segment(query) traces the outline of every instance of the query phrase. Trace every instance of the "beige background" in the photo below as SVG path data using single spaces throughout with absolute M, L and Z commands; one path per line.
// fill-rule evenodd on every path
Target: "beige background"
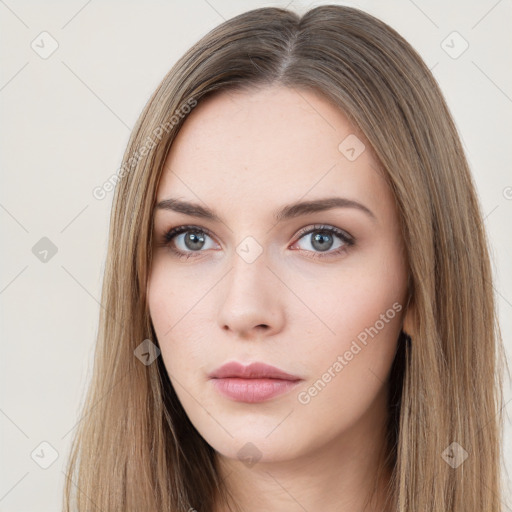
M 1 123 L 0 128 L 2 183 L 0 198 L 0 218 L 3 244 L 0 283 L 2 341 L 0 415 L 1 448 L 0 511 L 60 511 L 64 464 L 90 372 L 99 311 L 100 288 L 105 256 L 111 194 L 100 202 L 91 193 L 118 169 L 129 133 L 148 97 L 171 66 L 188 47 L 217 24 L 241 12 L 266 5 L 294 8 L 298 11 L 327 2 L 287 1 L 266 2 L 223 0 L 163 1 L 30 1 L 0 0 L 1 59 L 0 84 Z M 419 51 L 441 85 L 464 143 L 480 196 L 493 249 L 497 296 L 508 355 L 512 348 L 512 246 L 510 224 L 512 209 L 511 135 L 512 129 L 511 2 L 506 0 L 442 1 L 350 1 L 394 27 Z M 511 423 L 507 421 L 505 436 L 506 457 L 512 462 Z M 463 37 L 451 36 L 449 55 L 441 44 L 454 30 Z M 512 410 L 512 394 L 506 381 L 507 414 Z M 57 250 L 54 255 L 43 240 L 46 236 Z M 32 251 L 35 244 L 42 252 L 43 262 Z M 456 58 L 452 58 L 463 49 L 466 40 L 470 47 Z M 507 501 L 504 511 L 512 511 L 512 501 Z

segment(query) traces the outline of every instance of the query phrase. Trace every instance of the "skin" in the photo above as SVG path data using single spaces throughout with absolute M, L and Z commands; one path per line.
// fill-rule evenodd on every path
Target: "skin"
M 366 499 L 376 480 L 375 472 L 384 443 L 389 374 L 403 322 L 407 290 L 407 268 L 393 196 L 364 136 L 350 124 L 342 112 L 317 93 L 274 86 L 247 92 L 224 92 L 201 103 L 189 114 L 168 155 L 157 194 L 157 202 L 173 197 L 207 206 L 222 218 L 222 223 L 162 209 L 155 209 L 153 262 L 148 286 L 149 309 L 166 368 L 176 393 L 195 428 L 218 453 L 221 471 L 234 498 L 244 511 L 342 511 L 383 510 L 383 487 L 390 475 L 385 473 L 374 500 L 364 509 Z M 227 361 L 266 362 L 304 379 L 297 388 L 259 404 L 238 403 L 217 393 L 207 375 Z M 371 210 L 373 217 L 358 208 L 341 207 L 276 222 L 272 213 L 285 204 L 334 196 L 355 200 Z M 328 256 L 345 243 L 332 234 L 325 252 L 313 244 L 313 236 L 322 230 L 298 237 L 299 230 L 317 225 L 335 226 L 349 233 L 356 241 L 336 256 Z M 174 254 L 163 242 L 168 229 L 188 224 L 208 230 L 203 246 L 185 245 L 187 233 L 177 235 L 169 245 L 193 255 L 186 260 Z M 381 319 L 394 304 L 399 311 L 366 343 L 339 372 L 332 369 L 361 333 Z M 352 162 L 337 147 L 349 134 L 355 134 L 367 148 Z M 330 369 L 331 380 L 313 396 L 306 392 Z M 253 256 L 259 244 L 262 253 L 250 263 L 237 253 L 237 246 L 246 247 Z M 247 463 L 242 454 L 254 455 L 257 464 Z M 258 242 L 248 246 L 240 243 L 250 236 Z M 219 502 L 215 512 L 228 510 Z

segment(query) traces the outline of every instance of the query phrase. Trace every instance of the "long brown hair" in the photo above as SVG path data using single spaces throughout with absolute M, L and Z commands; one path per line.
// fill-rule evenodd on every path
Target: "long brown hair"
M 494 305 L 491 269 L 481 213 L 470 172 L 457 131 L 437 83 L 417 52 L 391 27 L 359 9 L 326 4 L 300 15 L 281 8 L 261 8 L 244 13 L 219 25 L 188 50 L 165 77 L 145 107 L 131 135 L 115 188 L 94 370 L 82 417 L 75 431 L 64 496 L 65 510 L 140 511 L 211 511 L 217 499 L 226 499 L 226 489 L 219 477 L 215 453 L 189 421 L 174 392 L 160 356 L 153 364 L 143 365 L 133 352 L 146 338 L 158 345 L 148 312 L 146 292 L 151 259 L 153 211 L 155 197 L 165 158 L 190 109 L 216 92 L 278 85 L 321 93 L 343 111 L 365 135 L 381 165 L 395 197 L 409 265 L 411 309 L 414 313 L 410 344 L 404 336 L 392 369 L 387 462 L 393 470 L 389 494 L 396 512 L 496 512 L 500 510 L 501 419 L 503 354 Z

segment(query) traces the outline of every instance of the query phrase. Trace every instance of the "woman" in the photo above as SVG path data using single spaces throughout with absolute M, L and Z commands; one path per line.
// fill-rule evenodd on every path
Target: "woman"
M 228 20 L 201 39 L 177 62 L 148 102 L 129 141 L 114 198 L 94 376 L 71 454 L 65 497 L 65 510 L 126 510 L 182 511 L 273 510 L 482 512 L 500 510 L 501 344 L 496 320 L 487 244 L 474 186 L 455 126 L 434 77 L 411 46 L 389 26 L 360 10 L 340 6 L 320 6 L 301 16 L 278 7 L 257 9 Z

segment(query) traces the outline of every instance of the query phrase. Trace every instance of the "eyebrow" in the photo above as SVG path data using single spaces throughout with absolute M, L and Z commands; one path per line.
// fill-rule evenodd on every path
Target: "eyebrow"
M 280 209 L 273 212 L 274 219 L 278 222 L 298 217 L 305 215 L 337 208 L 353 208 L 363 212 L 375 221 L 377 216 L 367 207 L 357 201 L 340 197 L 328 197 L 325 198 L 301 202 L 296 202 L 285 206 Z M 169 210 L 195 217 L 206 219 L 215 222 L 223 222 L 221 218 L 211 209 L 196 203 L 189 202 L 176 198 L 168 198 L 156 203 L 155 210 Z

